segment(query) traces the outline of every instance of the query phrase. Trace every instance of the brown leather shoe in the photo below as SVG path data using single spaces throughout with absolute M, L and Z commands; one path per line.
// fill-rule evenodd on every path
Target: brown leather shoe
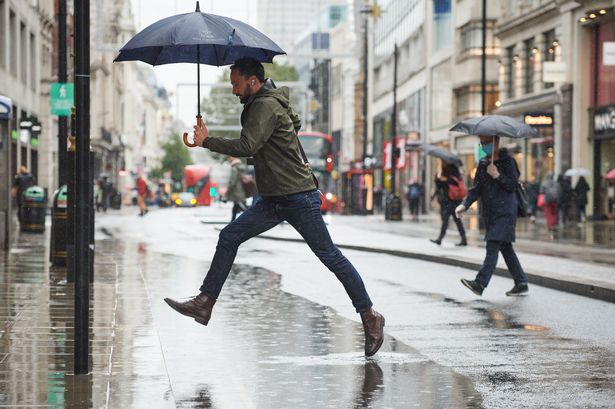
M 383 329 L 385 324 L 385 318 L 373 309 L 371 307 L 368 311 L 361 313 L 361 317 L 365 334 L 365 355 L 368 357 L 374 355 L 379 349 L 383 343 L 384 337 Z
M 215 304 L 216 300 L 210 298 L 202 293 L 185 302 L 179 302 L 166 297 L 164 300 L 171 308 L 184 315 L 194 318 L 199 323 L 206 326 L 209 322 L 214 304 Z

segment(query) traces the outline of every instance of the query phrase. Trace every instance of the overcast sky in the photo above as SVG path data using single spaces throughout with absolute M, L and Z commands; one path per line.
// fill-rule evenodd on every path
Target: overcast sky
M 166 88 L 171 94 L 171 100 L 173 104 L 173 115 L 187 124 L 191 124 L 195 121 L 196 109 L 196 87 L 188 85 L 177 85 L 196 81 L 196 64 L 169 64 L 153 68 L 160 84 Z M 195 11 L 196 0 L 131 0 L 136 26 L 138 31 L 163 18 L 173 15 Z M 200 0 L 200 10 L 203 12 L 221 15 L 234 18 L 245 22 L 256 27 L 257 21 L 257 0 Z M 201 65 L 201 83 L 215 82 L 221 72 L 220 68 Z M 205 87 L 200 92 L 205 93 Z

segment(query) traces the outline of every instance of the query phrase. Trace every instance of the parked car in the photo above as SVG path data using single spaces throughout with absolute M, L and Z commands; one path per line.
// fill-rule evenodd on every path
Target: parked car
M 197 203 L 197 200 L 195 196 L 192 192 L 182 192 L 178 194 L 176 199 L 175 199 L 174 203 L 176 207 L 195 207 Z

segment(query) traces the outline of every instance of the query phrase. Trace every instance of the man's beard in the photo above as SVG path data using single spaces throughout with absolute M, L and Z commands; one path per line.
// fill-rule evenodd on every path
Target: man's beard
M 243 95 L 239 95 L 240 101 L 243 104 L 247 103 L 247 102 L 251 96 L 252 95 L 250 89 L 248 85 L 246 85 L 244 89 Z

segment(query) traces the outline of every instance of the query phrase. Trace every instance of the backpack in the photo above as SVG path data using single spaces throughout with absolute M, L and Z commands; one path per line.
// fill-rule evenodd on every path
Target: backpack
M 552 181 L 549 181 L 545 186 L 545 199 L 546 203 L 557 203 L 559 197 L 559 193 L 560 191 L 559 186 L 556 182 Z
M 416 199 L 420 198 L 421 194 L 421 190 L 419 186 L 415 184 L 413 184 L 409 186 L 408 197 L 408 199 Z
M 246 197 L 253 197 L 256 192 L 256 184 L 255 180 L 253 176 L 246 174 L 244 174 L 240 176 L 240 178 L 241 184 L 244 190 Z
M 456 182 L 455 184 L 449 183 L 448 186 L 448 199 L 455 201 L 463 200 L 467 194 L 467 190 L 464 182 L 456 177 L 454 176 L 449 176 Z

